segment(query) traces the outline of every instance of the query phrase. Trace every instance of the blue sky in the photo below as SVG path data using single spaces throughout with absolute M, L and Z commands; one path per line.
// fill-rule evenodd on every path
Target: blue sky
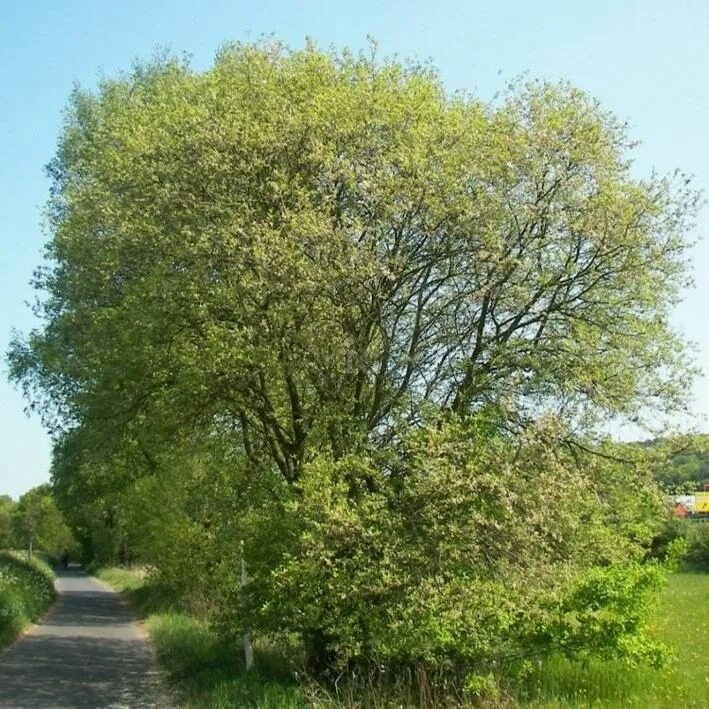
M 467 89 L 488 100 L 509 80 L 526 72 L 530 77 L 563 78 L 588 91 L 631 126 L 631 135 L 642 142 L 634 156 L 637 173 L 669 172 L 678 167 L 694 175 L 698 186 L 709 189 L 709 90 L 709 3 L 702 1 L 634 0 L 581 2 L 554 0 L 480 2 L 476 0 L 319 2 L 215 0 L 125 0 L 113 3 L 81 0 L 0 0 L 0 325 L 0 347 L 5 350 L 13 327 L 27 332 L 35 323 L 25 302 L 34 298 L 28 283 L 38 263 L 46 236 L 41 229 L 41 208 L 49 193 L 43 167 L 54 154 L 63 107 L 74 82 L 90 88 L 101 72 L 111 76 L 160 46 L 191 54 L 195 68 L 207 68 L 221 43 L 231 40 L 255 40 L 267 33 L 297 48 L 310 36 L 323 46 L 360 48 L 374 37 L 382 54 L 432 59 L 449 89 Z M 26 419 L 21 396 L 3 378 L 0 382 L 0 492 L 16 496 L 49 478 L 50 443 L 36 418 Z M 709 336 L 706 313 L 709 302 L 709 242 L 703 241 L 693 252 L 696 285 L 675 313 L 674 323 L 696 344 L 700 366 L 709 360 Z M 702 378 L 694 388 L 697 427 L 709 431 L 709 382 Z M 697 237 L 708 233 L 709 211 L 703 210 L 697 226 Z

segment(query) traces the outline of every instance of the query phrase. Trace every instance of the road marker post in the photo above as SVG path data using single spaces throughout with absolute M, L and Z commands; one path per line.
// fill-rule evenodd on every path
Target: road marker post
M 245 666 L 247 672 L 251 670 L 254 662 L 253 657 L 253 649 L 250 631 L 244 634 L 243 638 Z M 240 543 L 241 569 L 240 586 L 243 591 L 248 581 L 244 556 L 244 546 L 243 541 Z

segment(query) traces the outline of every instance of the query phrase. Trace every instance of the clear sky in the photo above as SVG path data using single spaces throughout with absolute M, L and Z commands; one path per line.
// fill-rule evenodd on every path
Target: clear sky
M 637 173 L 669 172 L 678 167 L 694 175 L 698 186 L 709 189 L 709 1 L 693 0 L 598 0 L 577 3 L 566 0 L 440 0 L 331 2 L 271 0 L 123 0 L 111 3 L 94 0 L 0 0 L 0 348 L 5 351 L 12 327 L 26 332 L 35 324 L 26 303 L 34 297 L 28 283 L 40 260 L 44 240 L 40 211 L 49 191 L 43 167 L 53 155 L 61 122 L 61 112 L 74 82 L 90 88 L 101 72 L 111 76 L 160 46 L 191 54 L 195 68 L 207 68 L 220 44 L 229 40 L 255 40 L 268 33 L 296 48 L 309 36 L 324 46 L 362 48 L 370 35 L 378 43 L 382 54 L 432 59 L 449 89 L 467 89 L 488 100 L 509 80 L 525 73 L 532 77 L 567 79 L 597 97 L 605 107 L 630 123 L 632 136 L 642 142 L 636 154 Z M 6 383 L 4 361 L 0 387 L 0 492 L 16 496 L 49 478 L 50 443 L 36 418 L 26 419 L 21 395 Z M 709 333 L 707 329 L 709 242 L 703 241 L 693 250 L 696 285 L 676 312 L 674 322 L 696 345 L 700 366 L 709 360 Z M 694 386 L 698 427 L 708 431 L 709 381 L 703 378 Z M 707 233 L 709 210 L 702 211 L 697 227 L 697 237 Z

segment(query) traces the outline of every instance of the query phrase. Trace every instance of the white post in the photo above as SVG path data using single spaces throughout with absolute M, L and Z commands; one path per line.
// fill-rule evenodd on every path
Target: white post
M 253 666 L 253 650 L 251 638 L 251 634 L 247 631 L 243 637 L 245 663 L 246 671 L 250 671 Z M 240 585 L 242 589 L 246 586 L 248 580 L 247 576 L 243 550 L 244 546 L 242 541 L 240 546 L 241 550 L 241 581 Z

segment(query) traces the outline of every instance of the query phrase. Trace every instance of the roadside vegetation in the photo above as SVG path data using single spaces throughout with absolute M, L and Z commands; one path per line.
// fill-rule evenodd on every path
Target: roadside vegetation
M 62 551 L 66 550 L 75 559 L 80 551 L 57 503 L 50 484 L 43 484 L 29 490 L 16 501 L 6 495 L 0 495 L 0 550 L 17 549 L 24 549 L 33 556 L 38 555 L 51 563 L 58 560 Z
M 237 642 L 226 642 L 206 622 L 174 609 L 172 602 L 144 573 L 115 568 L 98 568 L 95 575 L 126 595 L 143 619 L 172 687 L 187 706 L 214 709 L 241 706 L 262 709 L 304 709 L 311 706 L 326 709 L 365 707 L 446 706 L 445 698 L 435 696 L 436 687 L 426 687 L 429 696 L 421 702 L 420 688 L 402 676 L 399 681 L 377 684 L 375 676 L 354 681 L 345 675 L 329 685 L 313 683 L 302 670 L 303 652 L 295 644 L 278 646 L 255 639 L 255 669 L 247 675 L 243 665 L 243 647 Z M 673 709 L 679 706 L 696 709 L 706 706 L 709 611 L 705 600 L 709 597 L 709 573 L 671 573 L 652 618 L 652 635 L 668 647 L 669 659 L 663 668 L 639 666 L 620 661 L 592 659 L 574 661 L 559 655 L 501 668 L 489 684 L 499 691 L 482 704 L 489 707 L 528 707 L 534 709 L 645 707 L 652 709 Z M 481 702 L 457 703 L 450 697 L 450 706 L 478 706 Z
M 666 666 L 660 669 L 632 666 L 623 663 L 592 660 L 576 664 L 559 657 L 547 659 L 533 665 L 533 670 L 519 689 L 520 705 L 544 709 L 560 709 L 564 707 L 618 707 L 660 709 L 672 709 L 676 707 L 699 709 L 707 706 L 707 688 L 709 684 L 709 672 L 706 659 L 709 655 L 709 573 L 682 572 L 671 575 L 652 622 L 654 634 L 670 648 L 670 656 Z
M 224 639 L 207 621 L 181 609 L 175 597 L 141 569 L 128 570 L 120 567 L 98 567 L 90 570 L 99 579 L 125 594 L 138 616 L 144 620 L 161 665 L 168 677 L 171 687 L 185 706 L 212 708 L 241 706 L 268 709 L 299 709 L 312 706 L 307 700 L 306 693 L 297 681 L 298 671 L 302 669 L 302 652 L 291 646 L 280 647 L 257 640 L 254 647 L 255 667 L 248 675 L 244 668 L 243 646 L 237 641 Z
M 666 520 L 666 501 L 656 479 L 676 448 L 614 442 L 607 434 L 615 425 L 650 425 L 684 411 L 694 366 L 669 317 L 687 278 L 688 252 L 699 196 L 682 174 L 638 178 L 631 170 L 634 142 L 624 125 L 585 93 L 563 82 L 516 82 L 491 103 L 447 90 L 431 66 L 363 53 L 323 52 L 311 43 L 299 52 L 270 41 L 224 46 L 207 71 L 196 71 L 185 61 L 161 56 L 71 96 L 51 174 L 46 261 L 36 274 L 38 328 L 10 344 L 10 374 L 54 434 L 53 494 L 87 560 L 102 564 L 139 562 L 151 568 L 150 584 L 132 580 L 165 664 L 187 694 L 214 686 L 247 631 L 257 637 L 257 679 L 218 682 L 215 695 L 268 690 L 268 701 L 325 703 L 346 695 L 351 706 L 500 703 L 539 662 L 616 663 L 653 668 L 667 664 L 668 650 L 653 627 L 654 605 L 671 562 L 687 542 L 669 538 L 662 553 L 651 552 Z
M 19 554 L 7 551 L 0 551 L 0 650 L 12 643 L 19 634 L 29 625 L 37 620 L 51 605 L 55 598 L 54 575 L 49 566 L 35 557 L 31 562 Z

